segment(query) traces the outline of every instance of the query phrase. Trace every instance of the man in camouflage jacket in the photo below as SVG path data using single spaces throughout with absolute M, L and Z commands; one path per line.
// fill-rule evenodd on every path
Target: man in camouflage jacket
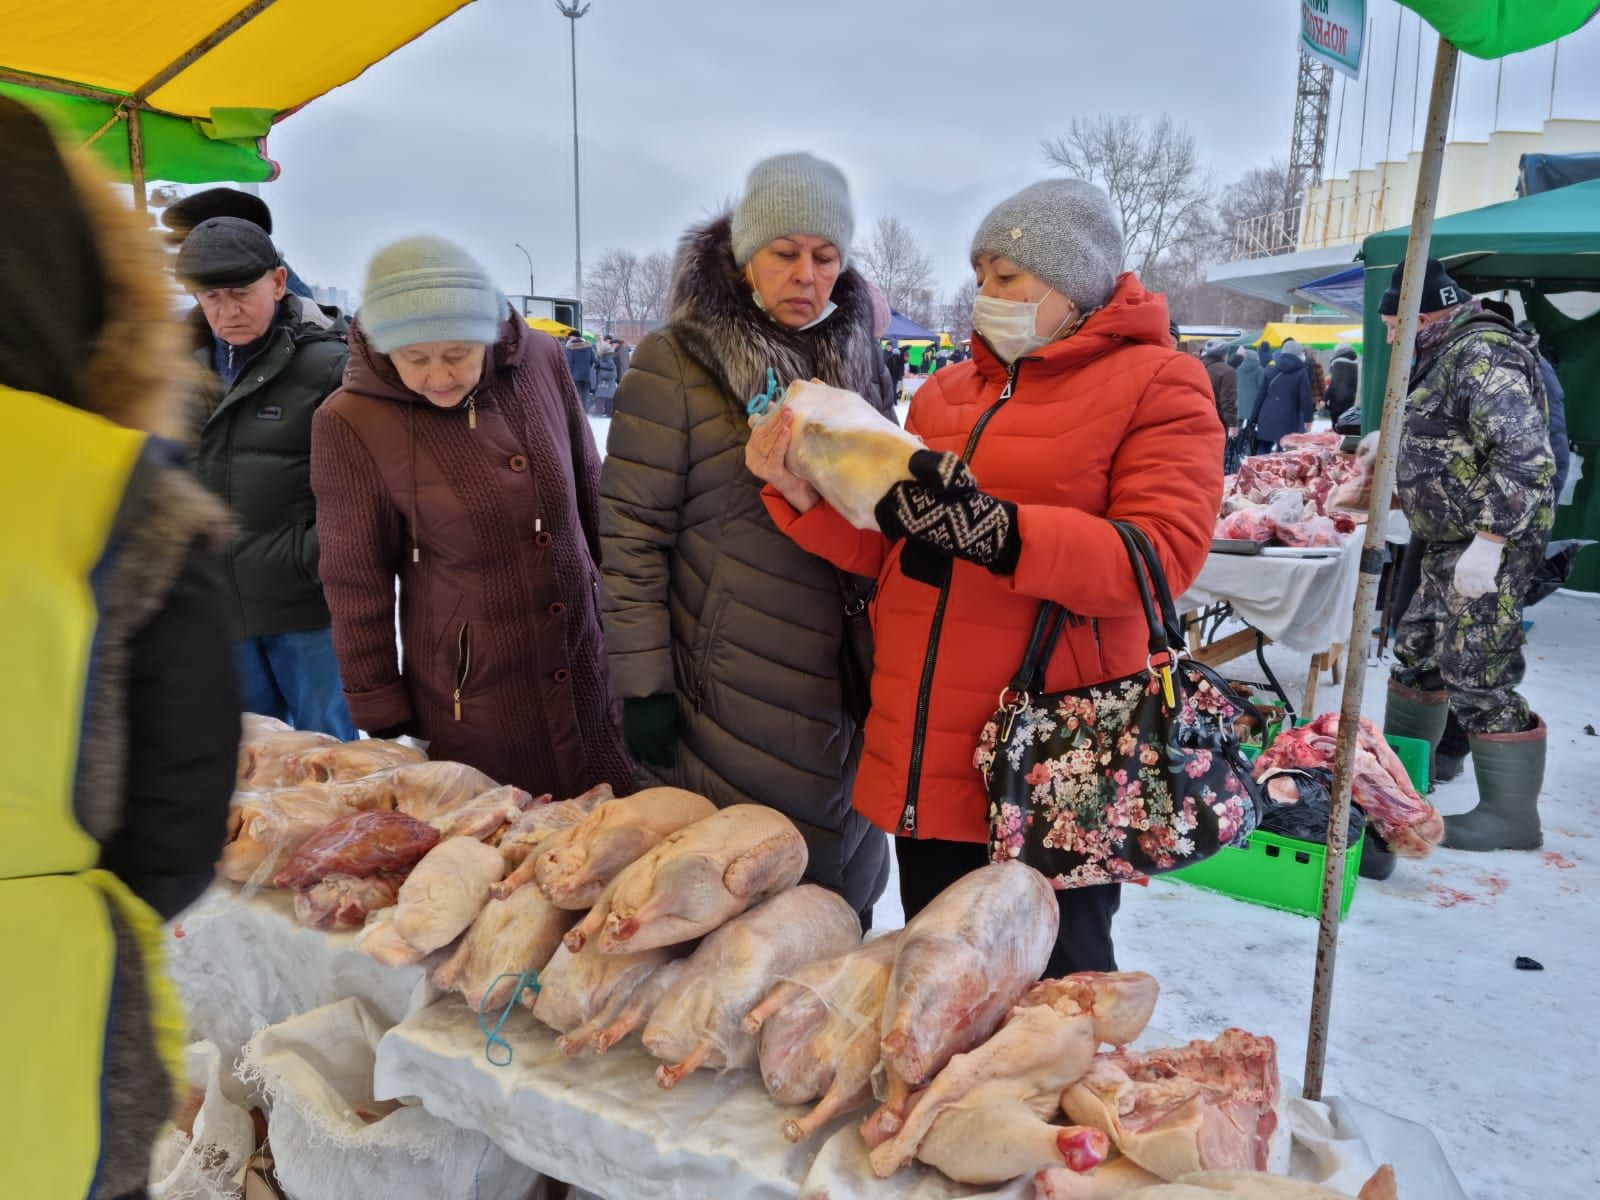
M 1524 674 L 1522 600 L 1542 559 L 1554 513 L 1554 461 L 1548 435 L 1548 417 L 1535 340 L 1478 304 L 1430 258 L 1397 470 L 1397 498 L 1423 551 L 1421 583 L 1398 628 L 1385 731 L 1425 737 L 1436 749 L 1449 708 L 1469 733 L 1481 799 L 1478 810 L 1446 820 L 1446 845 L 1467 849 L 1531 848 L 1540 844 L 1536 801 L 1544 766 L 1545 727 L 1516 689 Z M 1394 340 L 1400 271 L 1398 267 L 1380 308 Z

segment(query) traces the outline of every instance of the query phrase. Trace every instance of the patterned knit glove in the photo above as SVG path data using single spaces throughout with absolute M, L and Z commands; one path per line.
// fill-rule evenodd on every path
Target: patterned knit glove
M 882 531 L 892 539 L 909 539 L 984 567 L 993 573 L 1002 575 L 1014 572 L 1020 553 L 1020 538 L 1015 505 L 982 492 L 965 464 L 954 454 L 922 450 L 912 455 L 909 465 L 914 479 L 894 484 L 875 507 L 875 516 Z

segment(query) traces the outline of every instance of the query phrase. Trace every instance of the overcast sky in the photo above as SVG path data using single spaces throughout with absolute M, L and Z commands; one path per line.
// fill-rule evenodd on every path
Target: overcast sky
M 1049 170 L 1039 147 L 1079 113 L 1169 114 L 1189 125 L 1217 185 L 1288 154 L 1300 5 L 1292 0 L 1127 0 L 1089 5 L 1050 0 L 596 0 L 577 28 L 585 262 L 616 246 L 643 253 L 672 247 L 681 232 L 737 196 L 749 165 L 765 154 L 802 148 L 838 162 L 852 183 L 859 232 L 887 213 L 904 220 L 935 263 L 940 288 L 949 291 L 965 276 L 967 240 L 988 206 Z M 531 250 L 538 291 L 568 294 L 573 282 L 572 173 L 568 22 L 546 0 L 478 0 L 358 78 L 277 125 L 268 144 L 283 177 L 264 188 L 285 254 L 309 280 L 358 290 L 367 258 L 384 241 L 418 231 L 443 234 L 469 247 L 508 292 L 526 291 L 527 266 L 514 241 Z M 1370 46 L 1366 137 L 1359 138 L 1362 85 L 1347 85 L 1338 142 L 1340 171 L 1411 146 L 1417 20 L 1390 0 L 1368 0 L 1375 27 Z M 1600 24 L 1562 44 L 1556 115 L 1600 119 Z M 1551 51 L 1542 48 L 1508 61 L 1501 86 L 1499 126 L 1536 129 L 1549 103 Z M 1495 65 L 1465 59 L 1455 136 L 1482 137 L 1491 126 L 1496 86 Z M 1419 128 L 1435 42 L 1423 34 Z M 1392 132 L 1389 101 L 1397 27 L 1401 38 Z

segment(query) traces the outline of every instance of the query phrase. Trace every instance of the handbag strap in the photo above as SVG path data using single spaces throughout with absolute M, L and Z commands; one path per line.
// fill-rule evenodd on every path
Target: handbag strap
M 1150 633 L 1149 650 L 1152 655 L 1168 652 L 1181 653 L 1186 650 L 1186 643 L 1168 582 L 1158 556 L 1144 532 L 1130 522 L 1112 521 L 1124 544 L 1134 574 L 1136 586 Z
M 1044 670 L 1057 644 L 1066 620 L 1066 610 L 1058 604 L 1049 601 L 1041 603 L 1020 665 L 1007 689 L 1007 694 L 1018 695 L 1042 690 Z

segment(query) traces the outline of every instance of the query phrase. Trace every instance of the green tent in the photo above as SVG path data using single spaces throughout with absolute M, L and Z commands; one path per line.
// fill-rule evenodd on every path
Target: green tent
M 1435 225 L 1429 253 L 1444 262 L 1453 278 L 1476 294 L 1507 289 L 1521 291 L 1525 298 L 1569 291 L 1600 291 L 1600 180 L 1594 180 L 1439 219 Z M 1555 536 L 1600 538 L 1600 404 L 1584 401 L 1600 392 L 1600 374 L 1591 355 L 1563 355 L 1559 374 L 1566 394 L 1569 437 L 1584 461 L 1584 473 L 1571 504 L 1559 510 Z M 1407 228 L 1368 236 L 1361 251 L 1366 268 L 1364 283 L 1363 429 L 1377 427 L 1389 355 L 1378 307 L 1394 267 L 1405 255 Z M 1528 309 L 1542 335 L 1553 340 L 1571 337 L 1574 325 L 1586 327 L 1594 338 L 1600 339 L 1600 321 L 1573 322 L 1536 301 Z M 1572 577 L 1572 586 L 1600 592 L 1600 546 L 1584 550 Z

